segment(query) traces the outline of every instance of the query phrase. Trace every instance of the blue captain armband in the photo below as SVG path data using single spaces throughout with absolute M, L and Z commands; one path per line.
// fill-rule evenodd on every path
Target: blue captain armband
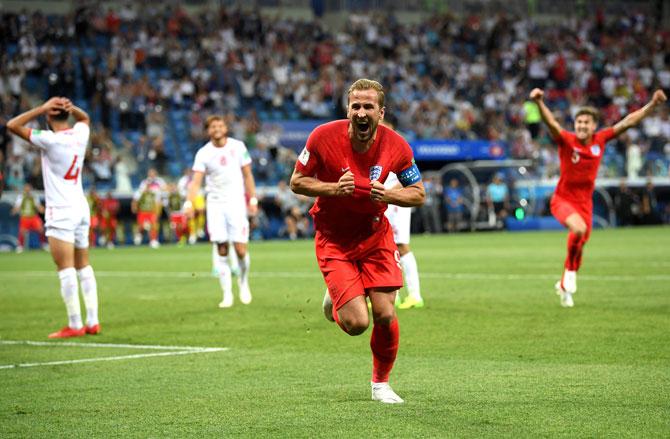
M 404 188 L 405 187 L 414 184 L 421 181 L 421 175 L 419 170 L 413 160 L 412 165 L 399 173 L 398 175 L 398 179 Z

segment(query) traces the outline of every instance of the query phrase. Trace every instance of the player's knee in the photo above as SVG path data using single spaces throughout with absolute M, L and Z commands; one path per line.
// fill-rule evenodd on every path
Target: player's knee
M 389 309 L 385 309 L 378 312 L 375 312 L 373 316 L 375 324 L 388 325 L 395 319 L 395 312 L 393 308 Z
M 219 255 L 222 256 L 227 256 L 228 254 L 228 247 L 227 243 L 218 243 L 217 246 L 217 250 Z
M 365 332 L 369 325 L 369 321 L 367 317 L 357 316 L 350 316 L 340 320 L 342 324 L 346 329 L 346 332 L 350 335 L 355 336 L 359 335 Z
M 574 226 L 573 225 L 572 233 L 578 237 L 578 238 L 582 238 L 586 235 L 587 231 L 587 227 L 585 223 L 581 223 Z

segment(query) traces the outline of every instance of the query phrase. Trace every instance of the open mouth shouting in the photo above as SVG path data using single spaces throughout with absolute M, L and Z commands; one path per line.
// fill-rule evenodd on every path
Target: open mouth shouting
M 366 118 L 366 120 L 358 121 L 355 122 L 355 127 L 357 132 L 360 137 L 365 138 L 369 137 L 369 136 L 371 132 L 371 127 L 369 122 Z

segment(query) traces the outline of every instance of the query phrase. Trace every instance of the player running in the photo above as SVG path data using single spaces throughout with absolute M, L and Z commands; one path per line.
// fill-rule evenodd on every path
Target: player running
M 206 174 L 206 202 L 207 226 L 211 242 L 217 243 L 219 258 L 219 277 L 224 299 L 219 303 L 219 308 L 230 308 L 234 302 L 232 290 L 232 275 L 228 260 L 229 248 L 227 243 L 232 242 L 236 255 L 239 260 L 239 275 L 237 280 L 240 300 L 243 304 L 249 304 L 252 299 L 248 281 L 250 258 L 248 251 L 249 227 L 248 214 L 254 216 L 257 212 L 258 201 L 255 194 L 255 183 L 251 169 L 251 159 L 246 147 L 242 141 L 228 137 L 228 128 L 222 116 L 213 115 L 206 119 L 205 125 L 210 141 L 198 150 L 194 159 L 192 180 L 189 186 L 188 197 L 183 210 L 189 218 L 194 216 L 194 205 L 202 184 L 203 178 Z
M 613 126 L 597 131 L 598 113 L 596 109 L 586 106 L 576 113 L 574 121 L 574 133 L 563 130 L 543 100 L 544 94 L 543 90 L 535 88 L 531 92 L 529 97 L 537 103 L 543 120 L 557 144 L 560 160 L 560 179 L 551 200 L 551 213 L 569 230 L 564 273 L 555 287 L 561 298 L 561 305 L 565 307 L 574 307 L 573 295 L 577 290 L 577 272 L 580 268 L 583 248 L 590 236 L 592 224 L 592 198 L 598 168 L 604 154 L 606 143 L 628 129 L 637 125 L 646 117 L 652 113 L 656 106 L 666 102 L 667 98 L 663 90 L 657 90 L 648 104 L 628 115 Z
M 68 325 L 60 330 L 49 335 L 49 338 L 67 338 L 99 333 L 97 285 L 94 272 L 89 262 L 88 247 L 90 212 L 82 187 L 80 175 L 90 134 L 90 120 L 87 114 L 66 98 L 56 97 L 50 99 L 41 105 L 19 115 L 8 122 L 7 127 L 11 132 L 40 148 L 46 201 L 46 235 L 49 241 L 50 251 L 58 270 L 62 295 L 68 315 Z M 52 130 L 29 129 L 25 124 L 42 115 L 46 115 L 47 121 Z M 82 322 L 77 281 L 78 275 L 86 309 L 86 327 Z M 77 122 L 72 127 L 68 121 L 71 115 Z
M 323 309 L 327 319 L 336 322 L 348 335 L 361 335 L 370 326 L 366 295 L 370 298 L 374 323 L 370 343 L 373 357 L 372 380 L 372 399 L 386 403 L 404 403 L 388 384 L 389 376 L 397 355 L 399 340 L 399 327 L 394 306 L 397 291 L 403 284 L 398 251 L 394 242 L 392 230 L 384 214 L 388 204 L 409 207 L 421 205 L 426 197 L 419 171 L 414 162 L 411 149 L 405 140 L 393 130 L 378 125 L 384 116 L 384 92 L 380 83 L 366 79 L 360 79 L 352 84 L 348 91 L 348 120 L 339 120 L 318 126 L 310 135 L 305 148 L 300 155 L 291 178 L 291 188 L 296 193 L 317 198 L 310 212 L 314 218 L 316 257 L 327 286 Z M 380 181 L 385 181 L 390 171 L 397 175 L 402 187 L 395 189 L 386 189 Z
M 19 214 L 18 245 L 16 249 L 17 254 L 23 252 L 26 234 L 30 232 L 38 233 L 41 245 L 46 249 L 46 244 L 43 223 L 40 214 L 44 214 L 44 208 L 39 199 L 32 194 L 32 187 L 29 183 L 25 183 L 22 193 L 16 199 L 12 212 L 13 215 Z

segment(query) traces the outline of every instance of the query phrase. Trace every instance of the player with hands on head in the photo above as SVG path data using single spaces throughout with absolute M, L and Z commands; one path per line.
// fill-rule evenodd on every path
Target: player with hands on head
M 561 305 L 565 307 L 574 307 L 573 295 L 577 290 L 577 272 L 581 265 L 583 248 L 590 236 L 592 224 L 592 199 L 598 168 L 602 159 L 607 142 L 640 123 L 643 119 L 651 114 L 659 105 L 663 105 L 668 100 L 663 90 L 656 90 L 651 100 L 641 108 L 632 112 L 612 126 L 596 131 L 598 122 L 598 111 L 591 107 L 584 107 L 578 110 L 574 118 L 574 132 L 569 132 L 563 129 L 545 103 L 543 90 L 536 88 L 530 92 L 530 97 L 538 106 L 541 116 L 558 148 L 560 163 L 560 178 L 551 200 L 551 212 L 561 224 L 568 228 L 567 253 L 562 277 L 555 285 L 556 292 L 561 298 Z
M 49 335 L 49 338 L 65 338 L 99 333 L 97 282 L 89 260 L 88 248 L 89 244 L 90 210 L 82 187 L 81 172 L 90 135 L 90 117 L 65 97 L 53 97 L 41 105 L 19 115 L 10 120 L 7 124 L 9 131 L 40 148 L 46 201 L 46 232 L 52 257 L 57 267 L 61 293 L 68 315 L 68 325 Z M 44 115 L 51 130 L 28 129 L 27 123 Z M 81 285 L 86 311 L 86 327 L 82 322 L 78 289 L 77 276 Z M 69 122 L 71 116 L 77 121 L 71 126 Z

